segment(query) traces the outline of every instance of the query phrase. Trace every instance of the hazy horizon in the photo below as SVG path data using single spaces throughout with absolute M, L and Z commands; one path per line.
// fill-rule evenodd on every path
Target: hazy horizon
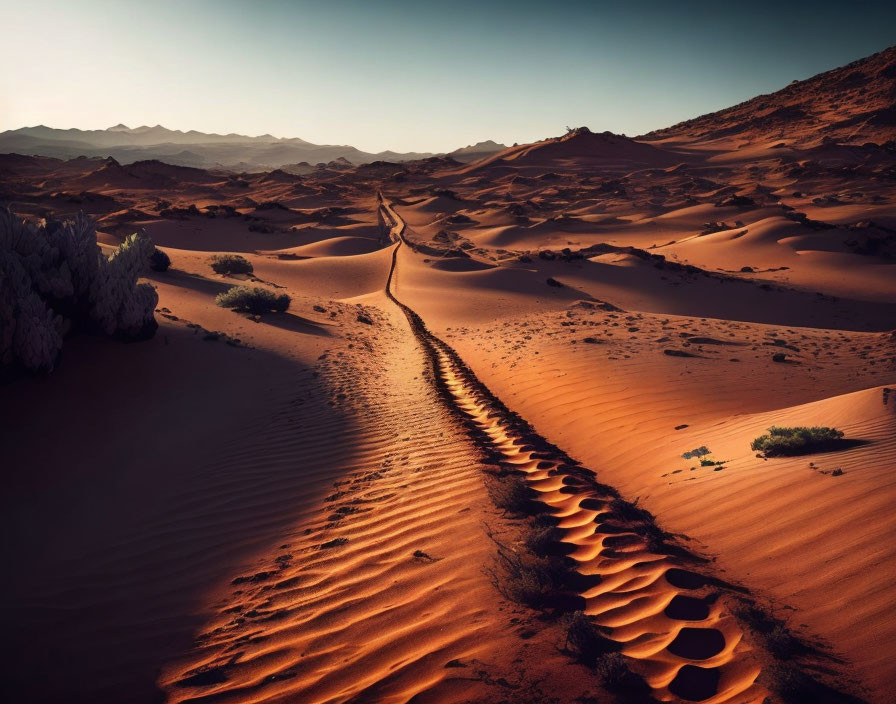
M 216 2 L 125 4 L 88 0 L 76 8 L 54 0 L 14 7 L 4 1 L 9 38 L 0 50 L 0 131 L 42 124 L 56 128 L 105 129 L 120 122 L 131 127 L 160 124 L 170 129 L 300 138 L 316 144 L 349 144 L 365 151 L 441 152 L 490 139 L 507 144 L 529 142 L 559 134 L 567 124 L 636 135 L 726 107 L 879 51 L 891 44 L 896 10 L 883 3 L 859 3 L 848 10 L 799 2 L 783 7 L 768 3 L 722 10 L 701 2 L 670 8 L 654 1 L 632 6 L 570 2 L 561 7 L 535 2 L 456 3 L 451 6 L 393 0 L 375 4 L 336 0 L 329 2 Z

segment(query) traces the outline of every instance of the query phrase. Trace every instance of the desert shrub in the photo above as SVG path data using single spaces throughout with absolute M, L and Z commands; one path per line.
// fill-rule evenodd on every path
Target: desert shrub
M 700 458 L 701 459 L 711 454 L 711 451 L 705 446 L 701 446 L 690 451 L 686 452 L 681 455 L 684 459 Z
M 752 630 L 762 641 L 767 649 L 777 660 L 792 660 L 810 652 L 810 646 L 791 633 L 784 621 L 773 616 L 761 609 L 754 603 L 742 599 L 734 608 L 734 614 L 740 620 L 749 625 Z
M 767 648 L 778 660 L 789 660 L 803 655 L 809 651 L 808 646 L 790 632 L 786 625 L 777 622 L 770 630 L 763 634 L 764 641 Z
M 153 314 L 158 297 L 152 285 L 137 283 L 138 277 L 148 266 L 154 246 L 146 236 L 132 235 L 107 259 L 97 244 L 95 222 L 82 214 L 69 221 L 48 220 L 44 225 L 29 224 L 14 216 L 8 209 L 0 207 L 0 368 L 20 367 L 33 372 L 47 372 L 53 369 L 62 348 L 63 336 L 71 330 L 84 330 L 128 340 L 150 337 L 158 327 Z
M 166 252 L 155 247 L 150 258 L 150 268 L 154 271 L 162 272 L 167 271 L 170 266 L 171 262 L 170 258 Z
M 834 428 L 817 426 L 813 427 L 781 427 L 773 426 L 768 429 L 768 433 L 753 440 L 750 448 L 755 451 L 761 452 L 767 456 L 791 456 L 832 449 L 838 445 L 838 441 L 843 438 L 844 433 Z
M 790 704 L 803 704 L 807 702 L 814 704 L 868 704 L 865 700 L 838 689 L 824 682 L 814 674 L 791 665 L 780 663 L 773 663 L 767 669 L 767 673 L 771 680 L 772 687 L 778 694 L 783 702 Z
M 574 654 L 582 662 L 593 667 L 600 658 L 609 653 L 618 651 L 621 646 L 605 636 L 581 610 L 568 615 L 565 620 L 566 630 L 566 648 Z
M 535 609 L 544 609 L 551 605 L 557 592 L 554 576 L 549 565 L 541 561 L 528 559 L 517 553 L 506 550 L 499 550 L 497 557 L 497 569 L 491 573 L 494 586 L 507 598 Z
M 157 327 L 153 314 L 159 296 L 150 284 L 137 284 L 137 278 L 148 268 L 154 245 L 150 239 L 133 233 L 108 259 L 103 258 L 91 297 L 93 304 L 92 318 L 106 335 L 130 339 L 140 339 L 152 334 Z
M 276 294 L 270 290 L 258 287 L 236 286 L 216 296 L 216 304 L 222 307 L 258 314 L 270 312 L 285 312 L 289 307 L 291 300 L 287 294 Z
M 618 653 L 610 653 L 602 657 L 598 658 L 595 663 L 595 669 L 599 678 L 604 685 L 609 688 L 618 688 L 624 685 L 630 676 L 631 672 L 628 667 L 622 655 Z
M 549 555 L 562 536 L 562 533 L 552 525 L 536 525 L 531 528 L 525 539 L 525 544 L 528 550 L 537 555 L 543 557 Z
M 492 479 L 487 482 L 487 491 L 494 504 L 499 508 L 516 515 L 532 515 L 540 513 L 546 509 L 545 505 L 537 501 L 537 493 L 529 487 L 525 483 L 519 476 L 511 475 L 498 479 Z
M 655 701 L 650 696 L 650 688 L 643 677 L 633 672 L 629 667 L 625 657 L 620 652 L 609 652 L 601 655 L 596 659 L 593 668 L 596 675 L 606 689 L 615 695 L 615 700 L 621 704 L 644 704 L 644 702 Z
M 802 704 L 809 701 L 815 704 L 868 704 L 864 700 L 834 688 L 818 678 L 818 673 L 825 671 L 820 668 L 813 672 L 807 666 L 807 658 L 823 654 L 812 644 L 802 640 L 790 632 L 785 622 L 767 613 L 751 601 L 743 600 L 733 608 L 735 616 L 750 627 L 754 635 L 775 659 L 765 670 L 765 678 L 786 704 Z
M 609 511 L 606 518 L 614 518 L 627 524 L 633 524 L 654 525 L 654 517 L 649 511 L 637 505 L 637 499 L 634 503 L 628 502 L 620 498 L 613 498 L 609 504 Z
M 216 255 L 211 258 L 211 266 L 214 271 L 219 274 L 250 274 L 254 271 L 252 263 L 240 255 L 228 254 L 223 255 Z

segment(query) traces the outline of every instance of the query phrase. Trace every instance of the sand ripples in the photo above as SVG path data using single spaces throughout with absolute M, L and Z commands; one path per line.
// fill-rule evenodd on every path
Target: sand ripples
M 379 375 L 358 372 L 366 352 L 324 360 L 321 373 L 335 392 L 351 387 L 353 394 L 339 394 L 341 407 L 358 421 L 349 442 L 354 452 L 342 467 L 329 467 L 329 481 L 337 480 L 317 509 L 284 535 L 283 544 L 260 558 L 255 569 L 234 579 L 232 588 L 217 605 L 217 614 L 197 638 L 196 650 L 164 672 L 161 683 L 171 702 L 405 702 L 425 691 L 430 701 L 452 701 L 479 682 L 455 676 L 447 662 L 473 659 L 493 649 L 495 615 L 490 610 L 495 598 L 482 568 L 490 547 L 478 528 L 484 503 L 478 453 L 452 412 L 441 404 L 430 381 L 417 373 L 427 362 L 414 338 L 385 324 L 380 330 L 379 344 L 389 352 L 378 357 Z M 288 451 L 283 458 L 300 468 L 301 451 Z M 318 440 L 322 447 L 333 441 L 324 434 Z
M 534 435 L 529 427 L 500 403 L 482 385 L 451 348 L 428 332 L 417 314 L 394 297 L 391 290 L 396 258 L 387 288 L 390 296 L 404 311 L 419 338 L 429 352 L 444 395 L 475 430 L 475 434 L 499 462 L 522 474 L 556 522 L 554 548 L 575 562 L 578 574 L 597 578 L 597 583 L 579 594 L 583 612 L 616 643 L 649 685 L 653 697 L 661 701 L 698 701 L 713 704 L 761 704 L 768 692 L 756 682 L 760 670 L 735 619 L 725 611 L 710 587 L 714 580 L 684 568 L 676 557 L 661 551 L 662 544 L 638 528 L 638 511 L 595 482 L 592 475 Z M 403 222 L 385 203 L 381 208 L 381 217 L 391 228 L 394 240 L 402 240 Z
M 539 501 L 547 506 L 556 523 L 557 549 L 575 562 L 579 574 L 600 577 L 596 585 L 580 593 L 584 611 L 596 625 L 605 629 L 649 685 L 655 698 L 661 701 L 762 702 L 767 691 L 755 682 L 760 670 L 743 639 L 743 634 L 737 622 L 714 597 L 712 579 L 686 569 L 674 555 L 664 554 L 634 522 L 625 519 L 618 497 L 587 478 L 587 473 L 560 453 L 555 454 L 533 444 L 532 432 L 494 401 L 448 347 L 434 338 L 430 338 L 442 384 L 459 410 L 469 419 L 501 461 L 524 475 L 527 485 L 537 493 Z

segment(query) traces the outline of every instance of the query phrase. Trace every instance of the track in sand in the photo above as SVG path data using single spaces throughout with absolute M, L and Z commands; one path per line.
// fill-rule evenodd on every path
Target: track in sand
M 399 248 L 406 245 L 404 221 L 380 194 L 380 221 L 395 243 L 386 294 L 405 313 L 413 331 L 430 358 L 441 395 L 463 418 L 477 443 L 500 465 L 521 478 L 548 514 L 552 553 L 573 560 L 577 594 L 567 595 L 574 608 L 583 612 L 626 658 L 631 670 L 644 678 L 650 691 L 645 697 L 664 702 L 704 702 L 708 704 L 763 704 L 771 692 L 756 681 L 768 656 L 746 641 L 741 625 L 719 597 L 719 591 L 739 589 L 694 569 L 695 557 L 677 545 L 669 543 L 647 513 L 621 499 L 616 491 L 595 481 L 595 475 L 535 433 L 531 426 L 510 410 L 486 388 L 452 348 L 429 331 L 421 317 L 395 295 Z M 854 701 L 850 695 L 830 701 Z
M 167 667 L 159 682 L 170 703 L 316 702 L 328 704 L 591 701 L 763 704 L 777 685 L 775 656 L 741 610 L 756 605 L 744 592 L 712 575 L 707 563 L 657 527 L 650 516 L 540 436 L 484 386 L 452 348 L 430 332 L 420 316 L 401 301 L 401 265 L 412 246 L 404 240 L 404 221 L 381 196 L 377 211 L 384 234 L 393 242 L 385 293 L 374 293 L 369 339 L 354 338 L 356 350 L 324 359 L 319 369 L 338 395 L 338 408 L 356 421 L 357 452 L 340 465 L 340 479 L 316 512 L 282 535 L 282 543 L 254 569 L 235 579 L 190 653 Z M 610 684 L 602 670 L 587 670 L 567 656 L 559 619 L 503 601 L 509 578 L 501 555 L 528 553 L 537 560 L 563 566 L 562 576 L 550 585 L 553 616 L 578 611 L 600 642 L 602 663 L 623 663 L 625 672 Z M 485 472 L 494 472 L 503 486 L 522 481 L 540 510 L 533 522 L 498 519 L 481 485 Z M 797 670 L 819 698 L 772 697 L 770 701 L 858 703 Z M 522 525 L 545 529 L 544 555 L 518 534 Z M 593 696 L 602 685 L 618 696 Z M 492 532 L 499 551 L 481 532 Z M 492 580 L 484 573 L 493 561 Z

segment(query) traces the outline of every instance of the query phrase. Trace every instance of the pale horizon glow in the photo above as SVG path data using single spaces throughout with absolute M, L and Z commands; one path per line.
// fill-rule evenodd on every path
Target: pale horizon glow
M 56 128 L 103 129 L 119 123 L 134 127 L 160 124 L 170 129 L 300 138 L 316 144 L 349 144 L 365 151 L 439 152 L 490 139 L 508 144 L 530 142 L 562 133 L 567 125 L 637 135 L 728 106 L 884 49 L 891 43 L 896 13 L 887 3 L 853 3 L 846 9 L 815 3 L 759 3 L 737 10 L 706 3 L 622 3 L 454 2 L 261 1 L 219 0 L 135 2 L 36 0 L 27 4 L 0 0 L 6 31 L 0 47 L 0 131 L 41 124 Z

